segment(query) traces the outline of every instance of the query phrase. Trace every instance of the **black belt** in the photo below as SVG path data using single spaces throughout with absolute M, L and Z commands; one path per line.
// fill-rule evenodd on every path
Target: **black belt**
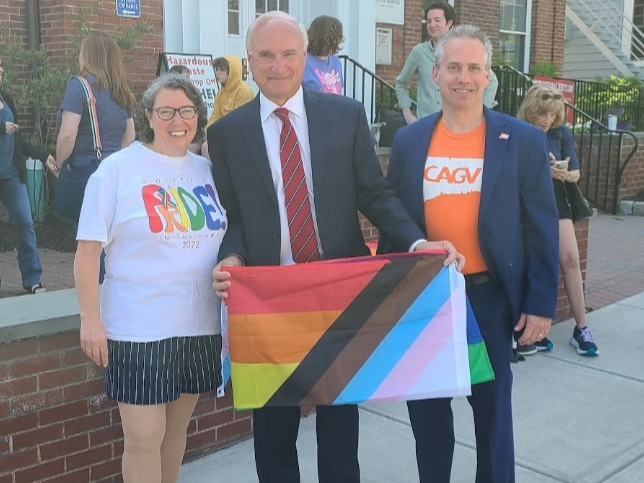
M 466 287 L 473 286 L 471 285 L 476 285 L 488 283 L 493 281 L 492 277 L 488 271 L 480 272 L 477 273 L 464 275 Z

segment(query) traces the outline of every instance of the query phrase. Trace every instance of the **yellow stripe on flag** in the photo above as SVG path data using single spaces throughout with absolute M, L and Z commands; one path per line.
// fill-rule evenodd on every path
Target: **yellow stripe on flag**
M 233 391 L 234 407 L 239 410 L 263 407 L 269 399 L 284 382 L 295 370 L 299 364 L 243 364 L 231 362 L 231 375 L 233 383 Z

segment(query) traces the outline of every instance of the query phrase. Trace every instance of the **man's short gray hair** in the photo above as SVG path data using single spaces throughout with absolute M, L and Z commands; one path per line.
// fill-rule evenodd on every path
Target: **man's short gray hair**
M 308 47 L 308 36 L 306 28 L 290 15 L 281 11 L 271 11 L 261 15 L 251 23 L 248 29 L 246 39 L 246 49 L 249 53 L 252 43 L 252 38 L 257 27 L 262 24 L 274 19 L 281 19 L 289 22 L 298 27 L 302 36 L 302 40 L 304 45 L 304 50 L 306 51 Z
M 485 67 L 488 71 L 491 66 L 493 51 L 492 44 L 487 34 L 482 30 L 480 28 L 470 24 L 462 24 L 451 29 L 440 38 L 436 46 L 435 55 L 435 65 L 439 66 L 444 56 L 444 47 L 447 42 L 452 39 L 467 39 L 478 40 L 484 46 L 485 52 Z

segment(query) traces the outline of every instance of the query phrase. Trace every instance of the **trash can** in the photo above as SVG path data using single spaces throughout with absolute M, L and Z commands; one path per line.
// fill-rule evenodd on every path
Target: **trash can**
M 617 117 L 616 115 L 608 114 L 607 119 L 607 126 L 610 131 L 614 131 L 617 130 Z
M 45 218 L 46 194 L 46 190 L 44 177 L 43 164 L 40 160 L 35 160 L 31 158 L 27 158 L 26 163 L 26 183 L 31 209 L 32 215 L 34 222 L 43 222 Z

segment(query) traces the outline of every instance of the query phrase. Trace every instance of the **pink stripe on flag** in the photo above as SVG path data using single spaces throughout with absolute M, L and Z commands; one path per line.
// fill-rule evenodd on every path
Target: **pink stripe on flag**
M 410 388 L 416 383 L 418 379 L 445 345 L 453 336 L 453 326 L 451 322 L 452 312 L 452 302 L 449 298 L 405 354 L 369 399 L 385 399 L 390 398 L 392 394 L 408 394 Z M 442 318 L 446 319 L 448 323 L 442 323 Z

